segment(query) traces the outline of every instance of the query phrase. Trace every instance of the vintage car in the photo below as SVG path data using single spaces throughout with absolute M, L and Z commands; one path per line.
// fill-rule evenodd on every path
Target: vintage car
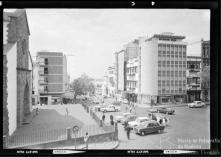
M 130 122 L 136 120 L 137 116 L 133 114 L 127 116 L 121 120 L 122 125 L 124 125 L 127 120 L 128 124 Z
M 148 111 L 152 113 L 157 113 L 157 109 L 153 108 L 148 109 Z
M 132 114 L 130 113 L 123 113 L 123 115 L 119 115 L 115 116 L 115 121 L 117 122 L 121 122 L 122 120 L 123 119 Z
M 100 111 L 100 109 L 106 107 L 105 105 L 96 105 L 94 106 L 93 107 L 94 111 Z
M 203 107 L 206 105 L 204 102 L 200 101 L 193 101 L 193 102 L 188 104 L 189 109 L 190 108 L 194 108 Z
M 153 133 L 158 132 L 158 133 L 163 131 L 165 127 L 165 126 L 158 124 L 160 123 L 154 120 L 149 120 L 151 121 L 147 121 L 143 123 L 142 123 L 134 128 L 135 133 L 138 134 L 142 135 L 149 134 Z
M 122 99 L 121 97 L 120 101 L 124 104 L 128 104 L 128 100 L 126 99 Z
M 120 101 L 116 101 L 111 104 L 119 106 L 121 105 L 121 102 Z
M 151 120 L 149 117 L 137 117 L 135 121 L 132 121 L 128 122 L 128 126 L 133 129 L 134 127 L 144 122 Z
M 99 110 L 102 112 L 115 112 L 120 111 L 120 107 L 113 105 L 109 105 L 106 107 L 104 107 Z
M 170 108 L 161 107 L 163 108 L 158 108 L 157 111 L 158 113 L 171 114 L 171 115 L 174 114 L 175 110 L 174 110 Z

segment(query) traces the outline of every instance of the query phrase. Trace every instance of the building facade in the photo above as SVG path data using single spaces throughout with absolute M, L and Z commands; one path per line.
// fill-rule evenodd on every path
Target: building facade
M 201 97 L 203 101 L 210 101 L 210 41 L 203 41 L 203 38 L 201 41 L 201 55 L 202 61 L 201 59 L 202 69 L 202 73 L 201 77 L 202 75 L 201 83 L 202 93 Z
M 125 54 L 125 50 L 121 50 L 121 51 L 115 53 L 115 91 L 116 95 L 118 98 L 118 99 L 122 97 L 125 97 L 125 92 L 126 88 L 125 83 L 126 85 L 125 77 L 126 67 Z
M 186 97 L 186 59 L 187 43 L 182 40 L 186 37 L 182 36 L 173 35 L 172 33 L 165 33 L 161 34 L 156 34 L 149 38 L 147 37 L 140 37 L 132 42 L 126 45 L 124 52 L 124 57 L 121 57 L 121 71 L 119 71 L 120 67 L 119 62 L 119 53 L 115 53 L 116 75 L 116 85 L 117 83 L 116 89 L 119 90 L 119 86 L 122 86 L 122 90 L 127 93 L 128 97 L 132 101 L 143 104 L 158 103 L 165 103 L 179 101 L 185 101 Z M 125 83 L 120 82 L 119 75 L 123 75 L 121 79 Z
M 37 63 L 38 61 L 40 67 L 39 68 L 38 74 L 39 76 L 38 85 L 40 97 L 40 104 L 56 104 L 61 103 L 62 99 L 62 96 L 65 92 L 68 86 L 67 85 L 67 79 L 68 81 L 67 72 L 67 68 L 66 57 L 63 53 L 57 52 L 38 52 L 37 55 Z
M 186 88 L 187 90 L 187 102 L 199 101 L 201 98 L 201 57 L 199 56 L 187 56 L 187 73 L 186 71 L 187 77 L 187 84 Z
M 8 38 L 4 42 L 4 52 L 6 52 L 7 58 L 7 95 L 8 121 L 8 135 L 12 135 L 16 128 L 21 126 L 26 119 L 30 114 L 32 110 L 32 105 L 31 101 L 32 97 L 32 67 L 33 65 L 31 56 L 29 50 L 29 39 L 30 33 L 27 18 L 26 11 L 22 9 L 17 9 L 16 11 L 8 13 L 4 12 L 4 17 L 7 17 L 8 21 L 7 30 L 8 28 L 7 35 L 5 35 L 5 31 L 3 36 Z
M 115 77 L 115 67 L 113 66 L 109 66 L 107 69 L 106 73 L 104 77 L 106 78 L 104 79 L 105 81 L 103 85 L 103 95 L 110 97 L 115 97 L 115 86 L 116 88 L 115 82 L 116 78 Z

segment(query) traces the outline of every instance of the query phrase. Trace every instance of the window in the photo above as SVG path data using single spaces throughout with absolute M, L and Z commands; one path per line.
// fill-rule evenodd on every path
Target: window
M 160 51 L 158 51 L 158 56 L 161 57 L 162 52 Z
M 158 71 L 158 76 L 161 76 L 161 71 Z
M 182 85 L 182 81 L 180 79 L 179 81 L 179 85 Z
M 167 80 L 167 86 L 171 85 L 170 84 L 170 80 Z
M 161 67 L 161 61 L 158 61 L 158 66 Z
M 45 65 L 48 65 L 48 58 L 46 58 L 44 59 Z
M 182 64 L 182 61 L 179 61 L 179 64 Z
M 178 64 L 178 61 L 175 61 L 175 64 Z
M 163 57 L 167 56 L 166 55 L 166 51 L 163 51 Z
M 158 86 L 161 86 L 161 82 L 162 81 L 158 80 Z
M 186 71 L 183 71 L 183 76 L 186 76 Z
M 22 41 L 22 51 L 24 55 L 26 51 L 26 40 L 24 38 Z
M 170 76 L 170 71 L 167 71 L 167 76 Z
M 44 74 L 48 74 L 48 68 L 44 68 Z
M 162 86 L 165 86 L 165 80 L 162 81 Z
M 166 61 L 163 61 L 163 62 L 162 66 L 165 67 L 166 65 Z
M 178 71 L 175 71 L 175 76 L 178 76 Z
M 174 85 L 174 81 L 172 79 L 171 81 L 171 85 Z
M 178 85 L 178 81 L 176 79 L 175 83 L 176 87 Z
M 162 76 L 166 76 L 166 74 L 164 70 Z
M 179 71 L 179 75 L 182 75 L 182 71 Z
M 171 76 L 174 76 L 174 71 L 171 71 Z
M 172 93 L 175 91 L 171 90 L 171 94 Z

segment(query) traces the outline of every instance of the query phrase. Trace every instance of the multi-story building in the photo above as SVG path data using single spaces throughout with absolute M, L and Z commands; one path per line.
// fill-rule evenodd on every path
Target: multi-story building
M 40 65 L 39 70 L 39 88 L 40 100 L 40 104 L 56 104 L 61 102 L 62 100 L 62 96 L 65 92 L 67 87 L 67 66 L 66 57 L 63 53 L 57 52 L 38 52 L 37 55 L 37 61 Z
M 139 103 L 145 104 L 153 102 L 154 103 L 164 103 L 172 101 L 184 101 L 186 97 L 186 49 L 187 43 L 182 40 L 186 37 L 182 36 L 173 35 L 172 33 L 165 33 L 161 34 L 156 34 L 149 38 L 141 37 L 133 42 L 126 45 L 125 50 L 115 54 L 116 66 L 116 73 L 117 83 L 116 89 L 119 90 L 120 85 L 122 90 L 130 96 L 128 97 L 133 97 L 132 100 Z M 122 52 L 121 60 L 120 61 L 119 56 Z M 119 66 L 119 61 L 121 63 Z M 120 74 L 121 78 L 119 79 Z
M 114 97 L 115 95 L 115 67 L 113 66 L 109 66 L 107 69 L 105 76 L 105 82 L 103 86 L 104 94 L 102 94 L 110 97 Z
M 203 41 L 203 38 L 201 41 L 201 54 L 202 62 L 201 60 L 202 66 L 202 77 L 201 82 L 202 94 L 201 96 L 202 100 L 206 101 L 210 101 L 210 41 Z
M 200 98 L 201 92 L 201 75 L 200 77 L 201 69 L 201 57 L 199 56 L 187 56 L 187 73 L 186 71 L 187 79 L 187 83 L 186 87 L 187 93 L 187 102 L 189 102 L 196 101 L 202 99 Z
M 3 27 L 4 32 L 3 36 L 4 40 L 4 56 L 3 54 L 4 60 L 4 70 L 3 72 L 6 77 L 6 81 L 4 80 L 3 87 L 7 87 L 7 90 L 4 90 L 4 94 L 3 99 L 4 103 L 3 108 L 4 109 L 3 116 L 3 120 L 4 124 L 3 129 L 4 135 L 12 135 L 15 130 L 23 124 L 26 120 L 27 116 L 29 116 L 32 110 L 32 105 L 31 101 L 32 95 L 32 65 L 33 65 L 31 56 L 29 50 L 29 38 L 30 34 L 26 12 L 24 9 L 18 9 L 13 12 L 4 12 L 4 29 Z
M 118 99 L 122 97 L 125 97 L 125 92 L 126 88 L 125 83 L 126 83 L 125 74 L 126 70 L 125 65 L 126 65 L 125 58 L 125 50 L 121 50 L 121 51 L 115 53 L 115 91 L 116 95 L 118 98 Z
M 104 83 L 104 79 L 93 79 L 92 81 L 95 87 L 95 94 L 100 95 L 102 95 L 102 88 Z
M 152 101 L 159 103 L 164 103 L 172 101 L 184 101 L 186 94 L 186 49 L 187 43 L 182 41 L 186 37 L 182 36 L 173 35 L 172 33 L 163 33 L 161 34 L 156 34 L 150 38 L 141 43 L 140 57 L 141 63 L 140 72 L 141 70 L 141 90 L 140 99 L 141 103 L 150 103 L 152 99 Z
M 39 72 L 40 64 L 38 62 L 34 62 L 33 65 L 33 104 L 35 104 L 35 105 L 40 103 L 39 90 Z

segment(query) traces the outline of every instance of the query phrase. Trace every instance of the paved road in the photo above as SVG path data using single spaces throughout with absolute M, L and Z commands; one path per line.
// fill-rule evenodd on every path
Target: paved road
M 205 108 L 189 108 L 186 106 L 181 107 L 172 107 L 176 110 L 174 115 L 165 115 L 170 118 L 170 124 L 165 129 L 163 133 L 159 134 L 153 134 L 142 136 L 132 133 L 131 134 L 131 139 L 127 141 L 126 133 L 123 128 L 121 124 L 118 124 L 120 145 L 117 149 L 209 149 L 210 145 L 207 140 L 210 139 L 210 106 L 206 106 Z M 113 112 L 105 113 L 106 117 L 106 122 L 109 122 L 109 117 L 111 114 L 115 116 L 116 115 L 121 115 L 125 110 L 125 105 L 121 105 L 121 112 Z M 147 108 L 136 107 L 136 112 L 137 116 L 147 116 Z M 105 103 L 109 103 L 113 101 L 112 99 L 105 99 Z M 102 116 L 101 112 L 99 115 Z

